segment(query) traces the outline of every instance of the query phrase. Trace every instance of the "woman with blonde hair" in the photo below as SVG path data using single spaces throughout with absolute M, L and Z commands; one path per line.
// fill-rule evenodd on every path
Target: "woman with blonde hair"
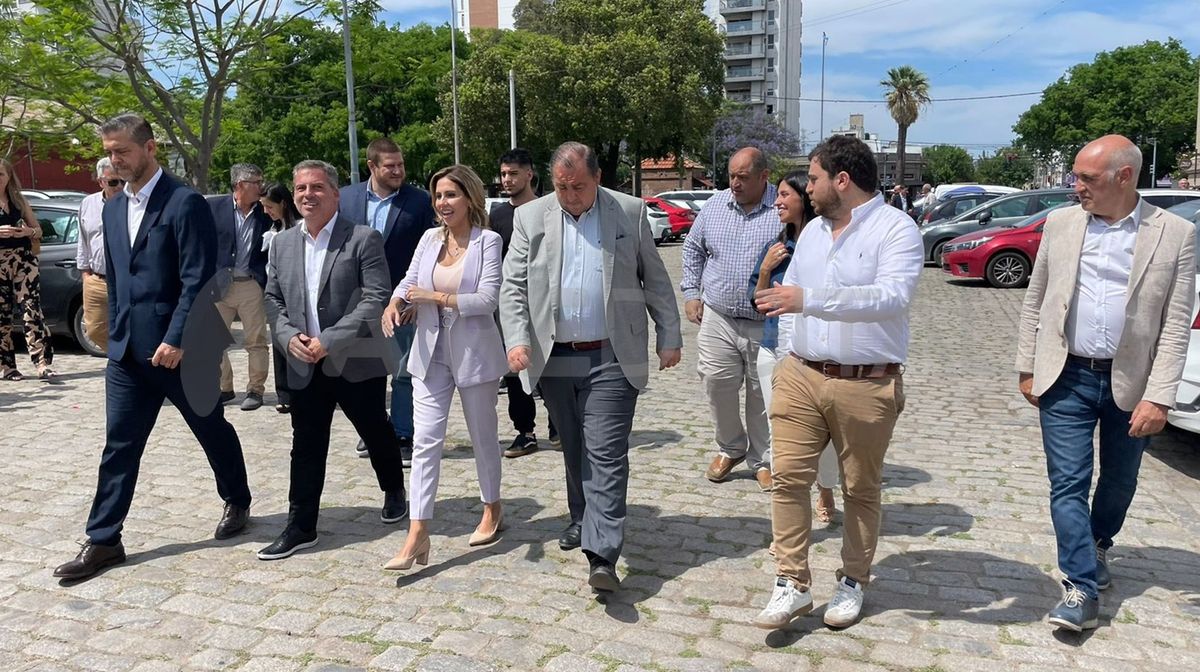
M 385 565 L 385 569 L 408 569 L 415 563 L 427 565 L 430 545 L 428 524 L 432 518 L 451 398 L 457 388 L 472 442 L 484 509 L 482 519 L 469 541 L 471 547 L 494 542 L 502 530 L 500 495 L 501 458 L 496 411 L 499 380 L 509 370 L 499 331 L 494 318 L 501 281 L 502 245 L 501 236 L 489 229 L 482 180 L 468 167 L 456 165 L 441 169 L 431 178 L 429 188 L 440 225 L 424 232 L 404 279 L 398 286 L 382 318 L 383 329 L 390 337 L 395 327 L 416 319 L 416 334 L 408 359 L 408 372 L 412 375 L 414 406 L 414 448 L 410 480 L 410 529 L 401 551 Z
M 22 380 L 23 376 L 17 369 L 12 332 L 12 319 L 15 305 L 21 304 L 28 352 L 41 380 L 53 380 L 57 375 L 51 367 L 53 352 L 50 332 L 46 326 L 40 303 L 40 284 L 37 251 L 43 233 L 31 207 L 21 192 L 21 186 L 10 161 L 0 158 L 0 379 L 8 381 Z

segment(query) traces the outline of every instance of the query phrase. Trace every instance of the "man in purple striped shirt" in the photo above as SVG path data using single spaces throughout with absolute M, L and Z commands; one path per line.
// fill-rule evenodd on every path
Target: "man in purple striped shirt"
M 769 182 L 769 164 L 760 150 L 750 147 L 737 151 L 729 160 L 730 187 L 709 199 L 697 217 L 683 247 L 683 278 L 681 284 L 687 318 L 701 327 L 698 336 L 698 371 L 710 400 L 718 453 L 704 474 L 712 482 L 723 482 L 736 465 L 746 460 L 763 492 L 772 489 L 770 431 L 756 364 L 763 331 L 763 316 L 752 306 L 746 286 L 764 247 L 778 236 L 782 226 L 773 205 L 777 192 Z M 746 385 L 744 426 L 739 408 L 742 385 Z

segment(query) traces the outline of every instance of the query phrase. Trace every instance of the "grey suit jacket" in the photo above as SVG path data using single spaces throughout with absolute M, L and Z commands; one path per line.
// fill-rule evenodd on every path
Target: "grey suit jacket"
M 656 324 L 656 351 L 682 347 L 679 315 L 673 284 L 655 247 L 641 199 L 601 188 L 597 196 L 603 258 L 605 317 L 610 344 L 628 382 L 640 391 L 647 386 L 649 373 L 647 312 Z M 531 393 L 544 369 L 555 339 L 556 316 L 559 308 L 562 261 L 562 210 L 554 193 L 519 207 L 515 212 L 512 237 L 505 261 L 500 303 L 501 319 L 506 349 L 527 345 L 531 349 L 530 367 L 520 374 L 524 389 Z
M 1122 334 L 1112 368 L 1113 399 L 1120 408 L 1130 412 L 1141 399 L 1173 407 L 1190 337 L 1189 323 L 1195 297 L 1195 225 L 1143 201 L 1140 212 L 1141 224 L 1137 231 Z M 1016 370 L 1034 375 L 1033 395 L 1040 396 L 1057 381 L 1065 364 L 1069 346 L 1065 332 L 1069 308 L 1077 288 L 1078 271 L 1088 216 L 1079 205 L 1053 211 L 1048 217 L 1022 309 Z
M 325 374 L 357 382 L 394 373 L 398 357 L 389 340 L 383 335 L 380 318 L 391 293 L 389 274 L 380 234 L 371 228 L 359 225 L 339 215 L 335 222 L 321 272 L 317 312 L 321 327 L 319 339 L 330 354 L 320 363 Z M 288 343 L 296 335 L 307 332 L 305 255 L 302 223 L 275 236 L 270 249 L 270 269 L 265 295 L 276 345 L 286 352 Z M 288 354 L 289 383 L 311 377 L 311 367 Z

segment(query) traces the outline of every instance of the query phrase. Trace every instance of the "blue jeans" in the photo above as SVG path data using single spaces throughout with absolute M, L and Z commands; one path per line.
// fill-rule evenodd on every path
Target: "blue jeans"
M 394 338 L 400 349 L 401 355 L 397 371 L 392 380 L 391 389 L 391 420 L 396 436 L 410 438 L 414 437 L 413 416 L 413 397 L 411 377 L 407 370 L 407 360 L 415 335 L 415 324 L 397 326 L 394 331 Z
M 1040 416 L 1051 494 L 1051 515 L 1057 539 L 1059 567 L 1064 576 L 1090 597 L 1097 598 L 1095 545 L 1108 549 L 1122 526 L 1129 506 L 1135 493 L 1142 454 L 1149 443 L 1149 437 L 1135 438 L 1128 436 L 1131 413 L 1118 408 L 1112 397 L 1111 374 L 1068 361 L 1060 377 L 1040 398 Z M 1094 465 L 1093 437 L 1098 422 L 1100 430 L 1100 475 L 1090 508 L 1088 498 Z

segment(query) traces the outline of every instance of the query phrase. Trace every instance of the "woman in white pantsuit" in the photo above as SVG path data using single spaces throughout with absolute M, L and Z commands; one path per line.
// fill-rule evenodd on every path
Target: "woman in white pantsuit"
M 412 375 L 414 406 L 414 449 L 411 468 L 410 529 L 401 551 L 384 566 L 388 569 L 409 569 L 414 562 L 426 565 L 429 551 L 429 525 L 433 512 L 448 417 L 453 393 L 457 388 L 474 450 L 484 513 L 468 544 L 475 546 L 494 542 L 503 528 L 500 501 L 501 458 L 496 411 L 499 380 L 509 369 L 494 316 L 501 282 L 502 237 L 488 229 L 483 187 L 480 178 L 468 167 L 457 165 L 439 170 L 429 182 L 434 208 L 442 225 L 425 232 L 404 279 L 396 289 L 382 319 L 384 332 L 390 336 L 395 326 L 416 320 L 416 334 L 408 359 L 408 372 Z

